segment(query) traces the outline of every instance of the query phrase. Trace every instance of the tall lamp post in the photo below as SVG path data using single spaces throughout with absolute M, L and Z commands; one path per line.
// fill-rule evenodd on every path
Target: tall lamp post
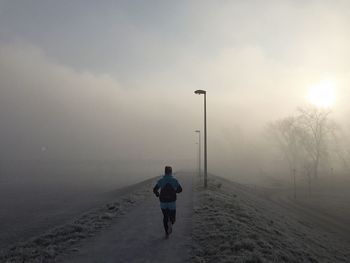
M 193 93 L 200 95 L 203 94 L 204 96 L 204 187 L 207 188 L 207 131 L 206 114 L 206 91 L 204 90 L 197 90 Z
M 197 130 L 194 132 L 198 133 L 199 137 L 198 150 L 198 167 L 199 175 L 201 178 L 201 134 L 200 130 Z

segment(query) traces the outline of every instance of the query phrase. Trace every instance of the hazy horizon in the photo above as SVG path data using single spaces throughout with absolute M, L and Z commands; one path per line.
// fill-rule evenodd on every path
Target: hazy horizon
M 192 93 L 197 89 L 207 90 L 208 116 L 208 143 L 209 171 L 215 172 L 222 168 L 233 172 L 239 165 L 246 166 L 264 154 L 261 144 L 266 123 L 294 114 L 296 108 L 311 103 L 307 98 L 310 87 L 328 79 L 335 83 L 336 98 L 332 108 L 332 117 L 340 123 L 344 132 L 348 132 L 349 123 L 346 117 L 350 112 L 347 102 L 350 98 L 348 89 L 350 64 L 348 47 L 350 40 L 348 32 L 350 4 L 346 1 L 218 1 L 137 2 L 121 1 L 61 1 L 57 2 L 37 1 L 12 1 L 0 0 L 0 73 L 1 159 L 97 159 L 161 160 L 170 164 L 178 160 L 193 160 L 195 166 L 197 155 L 195 130 L 203 128 L 203 97 Z

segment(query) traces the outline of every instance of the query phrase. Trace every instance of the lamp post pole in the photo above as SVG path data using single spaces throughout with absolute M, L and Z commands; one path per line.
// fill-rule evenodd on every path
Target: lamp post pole
M 296 170 L 294 167 L 292 171 L 293 173 L 294 187 L 294 199 L 296 199 Z
M 195 94 L 201 95 L 202 93 L 204 96 L 204 187 L 207 188 L 207 129 L 206 112 L 206 91 L 204 90 L 197 90 L 196 89 Z
M 201 177 L 201 134 L 200 130 L 197 130 L 194 132 L 198 133 L 199 137 L 198 150 L 198 167 L 199 177 Z

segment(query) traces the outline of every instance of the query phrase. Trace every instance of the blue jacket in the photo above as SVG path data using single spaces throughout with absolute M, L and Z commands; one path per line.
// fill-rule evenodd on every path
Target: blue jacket
M 153 189 L 154 194 L 158 197 L 159 197 L 160 201 L 161 202 L 165 203 L 172 202 L 176 201 L 176 194 L 182 192 L 182 188 L 176 178 L 174 178 L 171 174 L 169 175 L 165 175 L 160 179 L 159 179 L 157 183 Z M 159 189 L 161 190 L 159 194 Z

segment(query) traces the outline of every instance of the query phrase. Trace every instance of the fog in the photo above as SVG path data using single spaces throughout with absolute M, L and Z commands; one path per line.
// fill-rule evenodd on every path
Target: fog
M 172 165 L 175 170 L 197 170 L 197 129 L 203 131 L 203 97 L 193 94 L 196 89 L 207 90 L 208 138 L 208 171 L 242 183 L 258 184 L 272 177 L 289 183 L 290 170 L 284 158 L 265 133 L 268 123 L 293 115 L 298 108 L 308 105 L 307 93 L 311 86 L 329 78 L 335 82 L 336 101 L 331 108 L 331 119 L 337 122 L 341 131 L 340 143 L 344 152 L 343 158 L 348 162 L 349 102 L 350 57 L 349 6 L 348 1 L 223 1 L 219 2 L 203 1 L 152 2 L 104 1 L 98 4 L 91 1 L 28 2 L 0 0 L 0 175 L 1 187 L 17 198 L 31 195 L 36 188 L 56 189 L 63 194 L 102 193 L 160 175 L 165 165 Z M 340 164 L 326 165 L 320 168 L 320 176 L 329 179 L 331 166 L 338 177 L 349 177 L 349 168 Z
M 266 123 L 291 115 L 297 108 L 309 103 L 306 97 L 311 86 L 325 79 L 336 81 L 336 102 L 332 108 L 332 118 L 336 119 L 346 135 L 348 129 L 349 67 L 347 2 L 332 4 L 325 1 L 300 3 L 290 1 L 259 3 L 236 3 L 185 2 L 169 5 L 158 3 L 151 9 L 143 3 L 136 4 L 105 2 L 99 5 L 84 2 L 52 4 L 35 1 L 30 5 L 14 1 L 1 1 L 0 54 L 0 82 L 1 145 L 0 154 L 5 172 L 6 161 L 52 162 L 53 171 L 41 175 L 50 179 L 61 167 L 60 163 L 99 162 L 129 162 L 131 166 L 144 162 L 140 168 L 145 174 L 144 178 L 161 173 L 163 164 L 172 164 L 177 169 L 194 169 L 196 165 L 196 129 L 203 130 L 203 98 L 192 94 L 195 89 L 205 89 L 208 93 L 208 153 L 209 171 L 238 179 L 257 176 L 266 165 L 266 154 L 271 147 L 264 136 Z M 159 164 L 159 169 L 153 168 L 147 174 L 147 161 Z M 114 179 L 123 181 L 123 171 L 117 170 Z M 26 177 L 33 174 L 28 167 Z

